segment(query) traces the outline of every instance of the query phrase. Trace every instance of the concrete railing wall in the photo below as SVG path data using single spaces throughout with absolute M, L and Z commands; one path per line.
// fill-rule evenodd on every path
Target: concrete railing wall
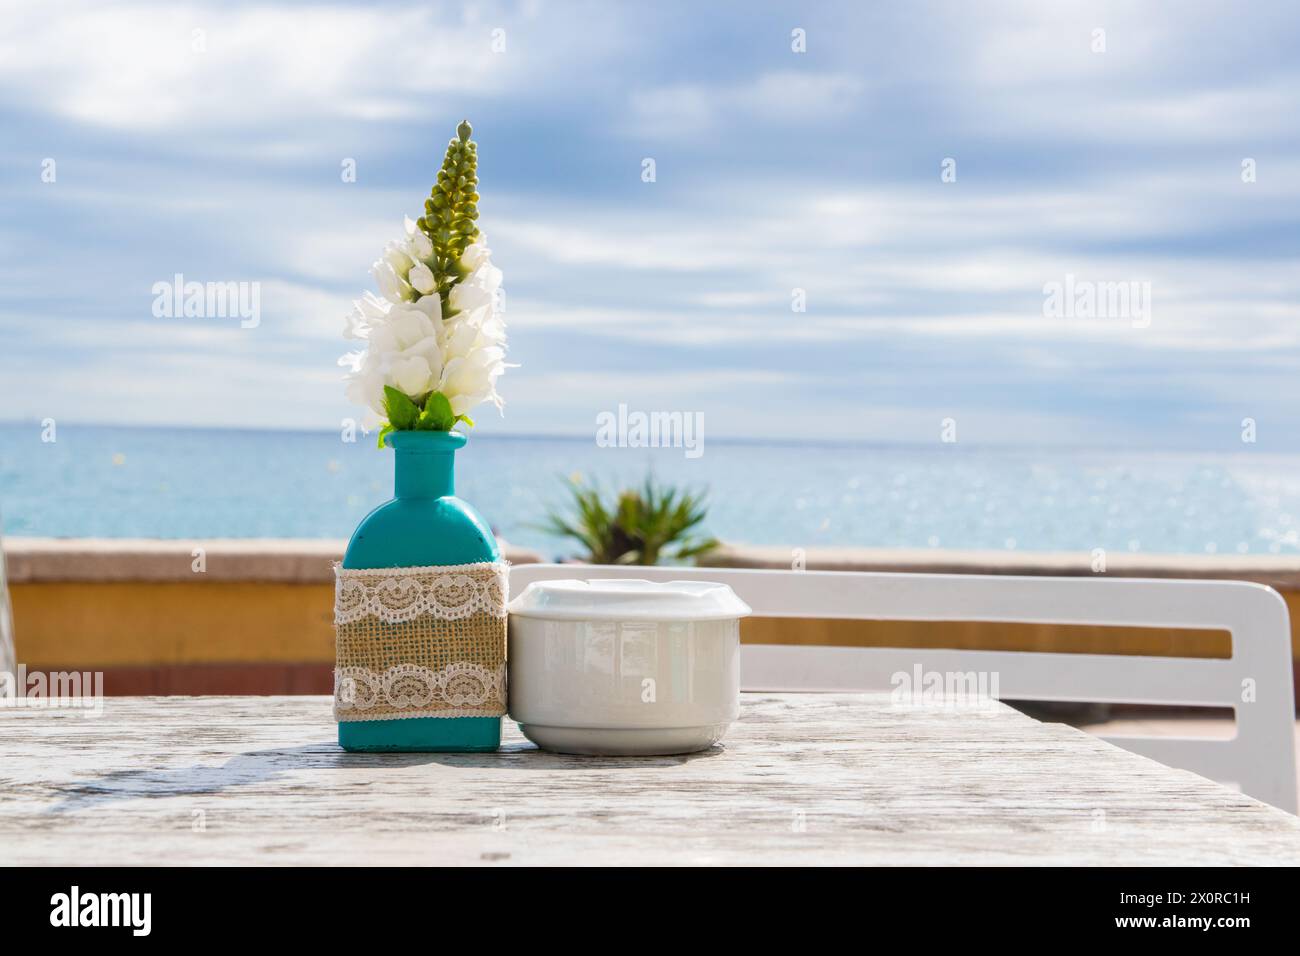
M 35 670 L 103 670 L 109 693 L 325 693 L 331 688 L 333 564 L 342 557 L 343 540 L 257 540 L 10 539 L 5 540 L 19 660 Z M 922 550 L 756 548 L 730 546 L 707 558 L 710 566 L 1036 575 L 1088 575 L 1243 579 L 1267 584 L 1281 591 L 1291 610 L 1294 646 L 1300 649 L 1300 558 L 1275 556 L 1179 556 L 1108 554 L 1104 573 L 1095 569 L 1095 555 Z M 745 621 L 741 638 L 747 642 L 968 648 L 1219 657 L 1229 654 L 1228 635 L 1217 631 L 912 622 L 795 621 L 758 618 Z M 539 554 L 502 543 L 503 555 L 514 564 L 542 560 Z

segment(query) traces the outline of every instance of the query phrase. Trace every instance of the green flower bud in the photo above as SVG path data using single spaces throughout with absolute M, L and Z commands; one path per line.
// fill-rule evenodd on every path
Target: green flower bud
M 451 289 L 468 274 L 459 264 L 465 248 L 479 237 L 480 233 L 475 223 L 479 215 L 478 204 L 477 145 L 471 138 L 472 128 L 466 120 L 457 126 L 457 138 L 449 141 L 429 199 L 425 203 L 425 216 L 420 219 L 420 228 L 429 235 L 434 247 L 434 253 L 430 260 L 437 291 L 443 301 L 445 315 L 450 313 L 447 300 Z

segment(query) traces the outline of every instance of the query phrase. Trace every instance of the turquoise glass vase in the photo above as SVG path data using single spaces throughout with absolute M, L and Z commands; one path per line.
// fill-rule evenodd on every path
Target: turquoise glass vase
M 454 494 L 454 452 L 466 444 L 466 436 L 458 432 L 399 431 L 388 434 L 386 441 L 395 452 L 395 497 L 367 515 L 352 534 L 341 565 L 345 569 L 370 569 L 456 565 L 499 561 L 499 549 L 490 528 L 474 508 Z M 348 751 L 462 752 L 495 750 L 500 746 L 501 717 L 418 717 L 414 718 L 338 722 L 338 744 Z

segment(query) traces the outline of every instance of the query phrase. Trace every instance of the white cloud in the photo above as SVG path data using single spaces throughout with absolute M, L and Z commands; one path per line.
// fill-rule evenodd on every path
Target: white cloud
M 352 7 L 272 4 L 246 7 L 212 3 L 151 4 L 75 2 L 34 4 L 19 2 L 3 4 L 4 32 L 0 45 L 0 78 L 13 106 L 34 111 L 51 110 L 69 119 L 90 124 L 137 130 L 259 126 L 279 118 L 312 116 L 369 120 L 427 116 L 434 93 L 487 95 L 507 87 L 524 58 L 493 55 L 487 26 L 433 7 Z
M 684 221 L 674 210 L 579 208 L 566 198 L 563 211 L 520 202 L 493 229 L 502 260 L 534 262 L 522 297 L 511 301 L 511 318 L 525 328 L 580 328 L 631 340 L 706 346 L 731 340 L 802 341 L 896 337 L 1108 342 L 1137 350 L 1265 352 L 1300 346 L 1300 275 L 1267 260 L 1173 255 L 1164 248 L 1170 237 L 1235 228 L 1261 213 L 1231 174 L 1199 185 L 1186 175 L 1164 182 L 1144 174 L 1091 193 L 1081 187 L 1065 193 L 1042 186 L 961 191 L 939 184 L 875 189 L 785 188 L 782 200 L 755 206 L 745 194 L 777 195 L 775 185 L 761 182 L 722 197 L 694 196 L 698 214 Z M 1044 316 L 1044 284 L 1063 281 L 1068 273 L 1081 281 L 1150 283 L 1152 327 L 1135 329 L 1129 321 L 1052 319 Z M 547 274 L 583 274 L 583 302 L 571 302 L 563 281 L 548 289 Z M 627 283 L 644 281 L 656 291 L 650 302 L 628 303 Z M 790 295 L 796 286 L 807 294 L 807 312 L 792 313 Z M 1293 186 L 1276 186 L 1265 202 L 1284 201 Z M 1117 236 L 1132 244 L 1122 252 L 1112 247 Z M 1189 191 L 1202 199 L 1188 204 Z
M 1300 356 L 1300 277 L 1284 258 L 1300 202 L 1300 166 L 1291 147 L 1300 88 L 1285 61 L 1256 66 L 1256 52 L 1289 37 L 1281 5 L 1221 25 L 1204 9 L 1006 2 L 977 12 L 954 2 L 930 17 L 841 7 L 810 15 L 808 57 L 758 45 L 711 58 L 691 46 L 711 25 L 703 8 L 679 23 L 659 10 L 621 5 L 524 9 L 507 5 L 181 4 L 3 4 L 0 103 L 20 138 L 5 156 L 1 322 L 5 417 L 53 406 L 84 416 L 87 392 L 104 418 L 278 425 L 313 423 L 345 409 L 336 367 L 343 313 L 368 284 L 367 267 L 424 196 L 429 114 L 482 102 L 514 140 L 488 190 L 484 223 L 505 273 L 513 358 L 525 363 L 504 381 L 511 417 L 484 427 L 551 430 L 623 395 L 708 399 L 714 433 L 814 428 L 825 434 L 913 434 L 939 412 L 933 393 L 958 387 L 961 406 L 1028 438 L 1093 422 L 1062 409 L 1112 390 L 1159 406 L 1274 394 L 1270 409 L 1290 408 Z M 263 326 L 148 319 L 148 283 L 176 271 L 194 280 L 261 280 Z M 1082 279 L 1151 281 L 1153 325 L 1044 319 L 1042 285 L 1070 273 Z M 609 133 L 672 137 L 689 161 L 661 165 L 659 184 L 637 184 L 627 144 Z M 34 159 L 59 149 L 59 185 L 37 185 Z M 1071 394 L 1043 411 L 1009 407 L 1029 395 L 1056 395 Z M 338 159 L 360 157 L 360 183 L 339 183 Z M 509 54 L 490 53 L 490 30 L 509 26 Z M 1243 155 L 1258 156 L 1259 182 L 1240 182 Z M 1088 51 L 1091 28 L 1108 28 L 1107 54 Z M 958 158 L 958 182 L 938 181 L 943 156 Z M 792 288 L 807 291 L 808 312 L 791 313 Z
M 633 93 L 630 102 L 632 116 L 627 131 L 639 135 L 683 135 L 730 122 L 736 117 L 774 122 L 798 119 L 824 119 L 841 115 L 857 103 L 866 85 L 860 77 L 844 73 L 822 73 L 788 70 L 762 73 L 752 80 L 724 85 L 677 84 L 643 89 Z
M 1256 7 L 1245 31 L 1231 30 L 1216 4 L 1100 4 L 1087 0 L 1045 4 L 1027 0 L 1010 0 L 963 22 L 964 42 L 951 50 L 952 56 L 935 62 L 934 82 L 960 105 L 960 138 L 995 127 L 998 137 L 1116 144 L 1127 147 L 1143 143 L 1221 143 L 1229 139 L 1293 134 L 1290 118 L 1300 111 L 1300 91 L 1293 76 L 1250 77 L 1250 58 L 1285 5 Z M 1093 51 L 1095 30 L 1104 31 L 1105 52 Z

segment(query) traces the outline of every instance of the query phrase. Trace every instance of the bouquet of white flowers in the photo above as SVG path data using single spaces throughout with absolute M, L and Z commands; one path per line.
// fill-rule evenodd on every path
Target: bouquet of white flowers
M 344 355 L 338 364 L 348 367 L 348 399 L 367 407 L 382 424 L 379 446 L 392 430 L 449 430 L 458 422 L 474 425 L 466 412 L 486 400 L 502 408 L 495 382 L 505 368 L 506 331 L 498 300 L 503 273 L 493 265 L 484 237 L 477 226 L 477 150 L 468 121 L 463 121 L 451 141 L 423 215 L 417 220 L 405 219 L 405 237 L 390 242 L 371 270 L 381 296 L 366 292 L 349 316 L 345 337 L 365 341 L 364 349 Z

